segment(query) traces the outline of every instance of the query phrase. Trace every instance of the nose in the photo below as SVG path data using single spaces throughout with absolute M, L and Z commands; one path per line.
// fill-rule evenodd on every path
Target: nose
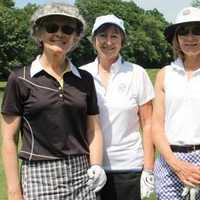
M 61 27 L 59 27 L 58 31 L 56 33 L 57 36 L 62 36 L 63 34 L 62 29 L 61 31 Z
M 113 44 L 112 43 L 112 37 L 111 36 L 107 36 L 106 39 L 106 43 L 109 45 Z
M 187 35 L 187 39 L 193 39 L 194 37 L 194 36 L 191 30 L 190 30 L 188 34 Z

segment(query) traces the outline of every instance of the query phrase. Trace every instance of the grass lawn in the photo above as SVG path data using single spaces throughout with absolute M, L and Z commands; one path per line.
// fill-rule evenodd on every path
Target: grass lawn
M 5 178 L 3 170 L 1 156 L 0 157 L 0 200 L 6 200 L 7 198 L 5 184 Z M 156 73 L 159 70 L 155 69 L 148 69 L 147 71 L 149 75 L 151 80 L 153 81 L 151 82 L 154 82 Z M 0 82 L 0 103 L 1 105 L 2 97 L 2 89 L 5 85 L 6 83 L 4 82 Z M 153 197 L 152 196 L 151 200 L 155 200 L 157 198 Z M 0 140 L 1 142 L 1 137 Z

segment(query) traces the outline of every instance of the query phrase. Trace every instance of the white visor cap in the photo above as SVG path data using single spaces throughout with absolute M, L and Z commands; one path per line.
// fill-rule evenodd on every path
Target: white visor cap
M 92 31 L 92 37 L 94 33 L 94 32 L 102 26 L 102 25 L 107 24 L 113 24 L 119 27 L 123 32 L 125 35 L 125 32 L 124 21 L 121 19 L 112 14 L 110 15 L 106 15 L 97 17 L 94 24 Z
M 198 8 L 192 7 L 188 7 L 186 8 L 185 8 L 179 12 L 175 20 L 175 24 L 177 24 L 189 22 L 200 22 L 200 10 Z

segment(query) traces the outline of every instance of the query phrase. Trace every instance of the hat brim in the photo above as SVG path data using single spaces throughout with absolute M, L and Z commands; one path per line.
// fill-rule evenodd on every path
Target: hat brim
M 178 26 L 183 25 L 194 23 L 200 23 L 200 21 L 188 21 L 190 22 L 185 22 L 169 25 L 171 26 L 166 27 L 165 31 L 164 29 L 164 33 L 166 40 L 170 43 L 172 43 L 173 38 L 176 30 Z

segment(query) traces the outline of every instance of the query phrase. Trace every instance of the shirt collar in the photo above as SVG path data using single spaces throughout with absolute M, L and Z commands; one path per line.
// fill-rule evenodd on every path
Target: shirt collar
M 30 74 L 31 78 L 37 74 L 38 73 L 42 71 L 43 69 L 44 71 L 44 69 L 39 60 L 40 56 L 39 54 L 33 62 L 32 62 L 30 70 Z M 69 59 L 69 67 L 73 74 L 78 77 L 81 78 L 81 76 L 77 68 L 73 65 L 71 61 Z
M 182 60 L 180 57 L 175 60 L 176 61 L 171 62 L 171 65 L 173 69 L 178 71 L 185 72 L 184 65 Z
M 171 63 L 171 65 L 173 68 L 174 69 L 180 72 L 184 72 L 185 74 L 185 70 L 183 62 L 181 58 L 180 57 L 178 58 L 174 61 Z M 195 73 L 199 73 L 200 72 L 200 68 L 198 68 L 198 69 L 193 72 Z
M 111 73 L 115 73 L 114 74 L 118 72 L 120 69 L 120 68 L 124 61 L 120 55 L 117 60 L 116 59 L 116 63 L 115 61 L 111 66 Z M 93 69 L 93 73 L 96 74 L 98 74 L 98 68 L 99 62 L 98 57 L 97 57 L 94 62 L 94 66 L 95 66 Z

